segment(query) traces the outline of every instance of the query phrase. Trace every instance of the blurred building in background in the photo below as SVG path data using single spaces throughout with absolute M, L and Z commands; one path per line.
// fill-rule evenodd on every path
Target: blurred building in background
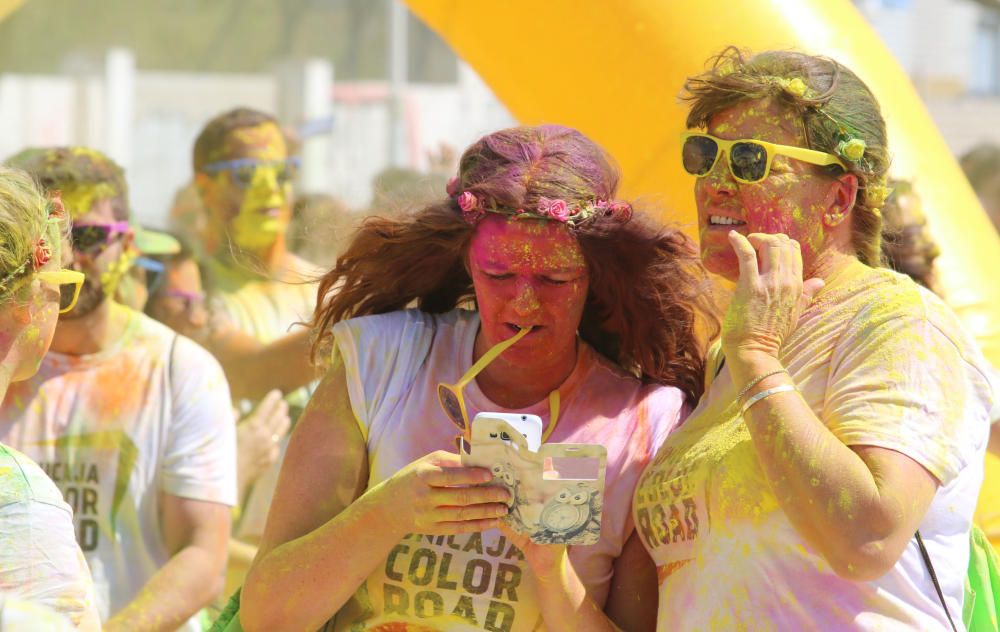
M 1000 0 L 854 0 L 858 6 L 909 75 L 952 151 L 959 156 L 978 143 L 988 141 L 1000 144 Z
M 149 225 L 162 227 L 176 191 L 191 179 L 190 150 L 195 136 L 205 120 L 225 109 L 242 104 L 272 112 L 302 141 L 302 192 L 331 194 L 357 209 L 370 203 L 374 176 L 390 166 L 424 170 L 442 142 L 459 150 L 483 133 L 515 122 L 473 71 L 454 56 L 448 47 L 395 0 L 177 0 L 168 3 L 149 0 L 29 0 L 0 25 L 0 158 L 29 145 L 82 144 L 102 149 L 127 167 L 136 215 Z M 1000 141 L 1000 0 L 854 0 L 907 71 L 956 155 L 985 140 Z
M 302 141 L 301 190 L 306 193 L 328 193 L 359 209 L 370 202 L 374 176 L 389 166 L 424 169 L 443 143 L 459 150 L 483 133 L 512 124 L 514 120 L 469 67 L 459 61 L 445 44 L 394 0 L 183 0 L 167 3 L 144 0 L 110 0 L 85 4 L 74 0 L 29 0 L 0 25 L 0 158 L 29 145 L 84 144 L 103 150 L 127 167 L 134 210 L 143 223 L 162 227 L 176 191 L 191 179 L 191 146 L 204 121 L 226 109 L 243 104 L 273 113 Z

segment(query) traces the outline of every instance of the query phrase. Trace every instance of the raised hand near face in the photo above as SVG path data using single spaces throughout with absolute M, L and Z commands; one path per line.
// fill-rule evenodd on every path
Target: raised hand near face
M 722 327 L 722 348 L 727 357 L 738 357 L 760 353 L 777 357 L 784 342 L 795 328 L 801 313 L 825 284 L 821 278 L 803 279 L 803 264 L 799 243 L 783 234 L 753 233 L 745 237 L 735 230 L 727 235 L 739 261 L 739 277 Z

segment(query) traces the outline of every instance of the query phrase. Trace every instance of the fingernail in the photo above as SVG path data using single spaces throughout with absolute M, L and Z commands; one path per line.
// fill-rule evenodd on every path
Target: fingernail
M 506 506 L 502 506 L 498 508 L 497 507 L 496 514 L 499 518 L 500 517 L 507 515 L 508 511 L 508 509 Z

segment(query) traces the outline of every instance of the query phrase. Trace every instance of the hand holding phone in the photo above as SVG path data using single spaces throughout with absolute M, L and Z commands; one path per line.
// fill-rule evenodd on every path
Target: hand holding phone
M 511 496 L 510 511 L 503 519 L 514 531 L 530 536 L 534 543 L 584 545 L 596 543 L 600 539 L 604 481 L 606 465 L 606 450 L 603 446 L 588 444 L 541 444 L 541 420 L 535 416 L 503 413 L 480 413 L 473 422 L 470 452 L 462 454 L 462 465 L 485 467 L 493 473 L 493 481 L 486 484 L 505 487 Z

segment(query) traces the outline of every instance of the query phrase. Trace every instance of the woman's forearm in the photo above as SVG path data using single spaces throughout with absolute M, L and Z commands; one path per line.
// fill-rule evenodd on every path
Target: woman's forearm
M 887 540 L 898 540 L 904 511 L 901 490 L 880 490 L 877 478 L 862 458 L 831 433 L 796 391 L 776 393 L 758 401 L 743 415 L 761 466 L 778 502 L 795 527 L 827 560 L 838 574 L 864 580 L 885 571 Z M 777 359 L 770 357 L 726 358 L 735 384 L 747 384 L 756 377 L 783 368 Z M 761 381 L 752 394 L 790 382 L 788 374 L 778 374 Z
M 301 537 L 282 544 L 267 552 L 254 564 L 246 580 L 241 601 L 241 623 L 247 631 L 286 629 L 317 629 L 336 613 L 385 559 L 392 548 L 405 534 L 398 531 L 386 508 L 379 499 L 377 486 L 360 497 L 343 511 L 317 529 Z
M 556 561 L 545 570 L 533 570 L 529 575 L 535 587 L 539 606 L 546 628 L 551 630 L 564 629 L 576 632 L 611 632 L 619 630 L 587 594 L 586 589 L 569 560 L 567 551 L 564 547 Z

